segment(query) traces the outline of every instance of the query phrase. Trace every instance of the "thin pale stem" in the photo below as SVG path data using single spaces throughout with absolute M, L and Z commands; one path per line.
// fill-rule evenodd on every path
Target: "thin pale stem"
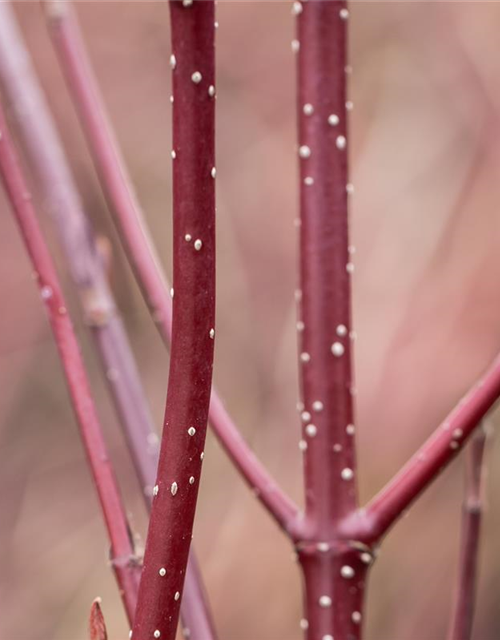
M 369 543 L 378 541 L 421 493 L 451 461 L 462 448 L 468 438 L 500 396 L 500 356 L 497 357 L 485 374 L 463 398 L 422 447 L 414 455 L 401 470 L 369 503 L 363 513 L 346 520 L 342 528 L 345 535 L 355 536 Z
M 350 282 L 352 269 L 348 250 L 347 159 L 346 65 L 347 11 L 345 2 L 334 0 L 296 3 L 299 49 L 298 58 L 298 97 L 301 223 L 300 228 L 300 263 L 299 320 L 300 358 L 303 404 L 302 421 L 306 495 L 306 516 L 319 538 L 326 540 L 333 535 L 337 522 L 356 509 L 356 491 L 351 358 L 351 338 Z
M 176 1 L 170 2 L 172 47 L 177 63 L 173 76 L 173 143 L 176 153 L 173 181 L 173 281 L 175 291 L 173 314 L 171 358 L 164 426 L 161 445 L 157 482 L 149 526 L 133 633 L 136 638 L 158 637 L 173 640 L 175 636 L 187 560 L 191 541 L 207 426 L 213 365 L 215 308 L 215 100 L 209 89 L 215 82 L 214 1 L 208 0 L 188 6 Z
M 127 443 L 147 508 L 151 507 L 152 491 L 155 483 L 159 448 L 153 422 L 132 351 L 112 294 L 107 284 L 105 269 L 95 238 L 70 171 L 51 115 L 37 79 L 9 4 L 0 2 L 0 82 L 17 118 L 18 128 L 29 163 L 41 187 L 45 202 L 54 220 L 73 280 L 77 286 L 87 322 L 90 326 L 100 360 Z M 207 603 L 190 596 L 187 603 L 182 605 L 182 614 L 185 625 L 194 630 L 202 624 L 206 630 L 213 627 Z M 194 586 L 199 576 L 195 563 L 188 562 L 188 573 L 195 571 L 188 582 Z M 216 635 L 197 636 L 193 630 L 191 640 L 209 640 Z M 195 593 L 204 594 L 203 586 L 198 584 Z
M 80 351 L 53 263 L 37 221 L 30 194 L 8 131 L 3 111 L 0 106 L 0 170 L 5 190 L 8 196 L 28 254 L 34 269 L 37 283 L 44 301 L 65 375 L 83 443 L 99 499 L 111 546 L 111 561 L 129 620 L 132 621 L 136 603 L 138 582 L 140 570 L 135 557 L 125 513 L 102 433 Z
M 154 425 L 140 380 L 135 361 L 114 300 L 108 286 L 105 268 L 91 227 L 66 160 L 58 134 L 9 3 L 1 2 L 0 7 L 0 81 L 2 90 L 11 108 L 29 165 L 41 189 L 44 205 L 53 218 L 72 278 L 77 287 L 86 321 L 91 328 L 114 403 L 124 430 L 143 491 L 150 496 L 154 482 L 158 451 L 157 437 L 154 431 Z
M 475 602 L 478 558 L 479 550 L 481 515 L 481 484 L 484 467 L 484 453 L 486 441 L 485 423 L 475 432 L 467 448 L 465 460 L 465 492 L 462 510 L 461 537 L 458 576 L 448 640 L 471 640 Z
M 70 93 L 78 113 L 87 142 L 91 151 L 96 170 L 127 255 L 148 307 L 164 342 L 169 345 L 171 338 L 172 303 L 167 282 L 153 244 L 148 235 L 143 213 L 136 197 L 105 109 L 85 48 L 76 19 L 70 5 L 57 2 L 46 2 L 46 11 L 55 50 L 64 73 Z M 284 493 L 251 451 L 224 407 L 216 391 L 212 389 L 209 419 L 214 432 L 236 467 L 262 503 L 282 528 L 293 535 L 297 528 L 298 509 Z M 176 59 L 172 58 L 172 66 L 176 65 Z

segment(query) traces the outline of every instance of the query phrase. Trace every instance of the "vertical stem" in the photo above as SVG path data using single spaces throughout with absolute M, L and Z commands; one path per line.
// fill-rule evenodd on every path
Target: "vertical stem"
M 307 619 L 302 622 L 308 640 L 355 640 L 361 637 L 362 617 L 367 576 L 371 555 L 367 552 L 357 548 L 346 542 L 338 542 L 327 547 L 307 542 L 298 549 L 299 559 L 303 572 L 304 609 L 307 613 Z
M 465 495 L 462 510 L 461 541 L 457 585 L 448 640 L 470 640 L 471 636 L 475 602 L 477 568 L 480 536 L 481 510 L 481 483 L 483 468 L 483 461 L 486 438 L 485 426 L 483 422 L 482 427 L 478 428 L 471 439 L 466 452 Z
M 293 13 L 297 16 L 298 64 L 298 111 L 300 178 L 300 290 L 297 296 L 301 315 L 299 319 L 301 383 L 303 403 L 301 448 L 304 452 L 307 541 L 297 544 L 304 580 L 308 640 L 344 640 L 360 638 L 362 609 L 367 566 L 362 557 L 371 562 L 370 551 L 340 537 L 340 523 L 355 512 L 357 505 L 356 495 L 353 403 L 352 399 L 350 277 L 353 270 L 348 243 L 348 170 L 346 88 L 347 9 L 344 0 L 317 0 L 309 2 L 293 2 Z
M 53 263 L 37 222 L 30 195 L 10 138 L 2 108 L 0 106 L 0 168 L 1 176 L 26 248 L 35 271 L 42 298 L 45 302 L 51 326 L 59 353 L 89 464 L 100 502 L 111 545 L 112 564 L 129 620 L 133 618 L 136 601 L 139 572 L 135 559 L 124 508 L 119 493 L 95 408 L 80 351 Z
M 335 530 L 336 523 L 356 508 L 355 466 L 350 337 L 351 320 L 350 301 L 350 265 L 348 248 L 346 114 L 346 13 L 345 2 L 335 0 L 294 3 L 297 16 L 300 47 L 298 58 L 298 88 L 301 228 L 300 238 L 301 328 L 301 370 L 304 408 L 303 419 L 303 439 L 308 444 L 305 453 L 306 515 L 322 539 L 327 539 Z
M 174 163 L 173 200 L 174 233 L 173 270 L 174 299 L 170 369 L 164 427 L 161 445 L 156 496 L 153 502 L 133 633 L 136 638 L 160 637 L 173 640 L 175 636 L 196 505 L 208 416 L 213 362 L 215 304 L 215 113 L 213 92 L 209 88 L 215 84 L 214 16 L 214 1 L 208 0 L 187 6 L 175 0 L 170 2 L 172 29 L 172 47 L 176 62 L 173 78 L 173 141 L 176 158 Z

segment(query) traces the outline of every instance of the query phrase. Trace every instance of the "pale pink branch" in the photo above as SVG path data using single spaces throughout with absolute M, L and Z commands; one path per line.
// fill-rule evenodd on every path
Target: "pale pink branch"
M 132 621 L 136 604 L 138 583 L 140 571 L 136 560 L 124 509 L 111 465 L 77 341 L 55 269 L 48 249 L 38 225 L 27 184 L 25 180 L 8 130 L 2 108 L 0 106 L 0 174 L 36 276 L 36 281 L 46 308 L 65 375 L 83 443 L 99 499 L 111 546 L 111 562 L 129 620 Z

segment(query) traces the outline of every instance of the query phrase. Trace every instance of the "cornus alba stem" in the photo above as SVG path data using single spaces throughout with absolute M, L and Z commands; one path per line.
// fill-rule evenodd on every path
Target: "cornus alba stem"
M 351 358 L 351 338 L 350 281 L 352 270 L 348 240 L 348 187 L 346 88 L 346 49 L 348 12 L 344 1 L 294 2 L 293 11 L 297 16 L 298 68 L 298 105 L 300 180 L 300 289 L 298 293 L 300 364 L 302 398 L 301 405 L 302 438 L 300 446 L 304 456 L 306 504 L 306 538 L 297 544 L 298 557 L 304 574 L 306 619 L 303 623 L 308 640 L 339 640 L 360 638 L 365 576 L 371 557 L 367 549 L 339 538 L 339 524 L 357 509 L 356 491 Z
M 153 245 L 148 236 L 143 214 L 134 192 L 112 129 L 108 121 L 102 99 L 94 77 L 75 17 L 70 4 L 46 3 L 46 12 L 55 49 L 66 79 L 73 100 L 78 112 L 97 172 L 115 222 L 123 242 L 125 251 L 152 317 L 166 345 L 170 344 L 171 336 L 172 301 L 168 291 L 168 285 Z M 284 493 L 250 450 L 225 409 L 216 391 L 212 389 L 209 419 L 215 434 L 235 465 L 259 499 L 281 527 L 293 536 L 297 525 L 298 509 Z M 175 55 L 170 59 L 175 71 L 176 61 Z M 215 86 L 208 89 L 215 99 Z M 175 163 L 175 149 L 172 153 Z
M 467 447 L 466 454 L 465 493 L 462 511 L 461 542 L 457 585 L 448 640 L 470 640 L 471 636 L 474 610 L 481 516 L 481 483 L 483 472 L 483 460 L 487 434 L 485 430 L 486 426 L 483 422 L 483 426 L 476 431 Z
M 2 180 L 36 275 L 36 280 L 45 304 L 64 371 L 80 432 L 100 502 L 111 545 L 111 561 L 129 620 L 133 619 L 138 587 L 139 571 L 135 558 L 125 514 L 92 398 L 82 358 L 52 260 L 37 222 L 30 195 L 8 132 L 3 110 L 0 106 L 0 169 Z
M 185 571 L 190 545 L 201 470 L 209 407 L 213 360 L 215 309 L 215 113 L 214 96 L 210 89 L 215 83 L 214 1 L 209 0 L 186 7 L 179 1 L 170 2 L 172 43 L 176 64 L 173 74 L 173 144 L 176 155 L 173 172 L 173 283 L 175 289 L 170 367 L 164 427 L 161 445 L 157 482 L 149 527 L 133 632 L 135 638 L 175 638 Z

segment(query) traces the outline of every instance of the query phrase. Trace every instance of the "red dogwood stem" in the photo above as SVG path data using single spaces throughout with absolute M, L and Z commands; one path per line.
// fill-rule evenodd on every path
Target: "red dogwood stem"
M 461 540 L 457 586 L 454 602 L 448 640 L 470 640 L 472 632 L 472 627 L 475 603 L 476 581 L 480 535 L 481 513 L 481 483 L 483 471 L 483 462 L 486 439 L 485 423 L 475 432 L 467 448 L 466 455 L 465 494 L 462 511 Z
M 369 543 L 378 541 L 421 493 L 440 473 L 461 449 L 467 439 L 500 396 L 500 356 L 497 356 L 490 368 L 475 386 L 467 393 L 434 433 L 393 479 L 371 501 L 363 512 L 347 520 L 343 525 L 344 535 L 352 535 Z
M 301 413 L 302 435 L 300 447 L 304 454 L 307 540 L 297 545 L 299 559 L 304 575 L 307 640 L 343 640 L 360 638 L 365 579 L 371 556 L 366 550 L 339 538 L 339 523 L 357 509 L 356 491 L 351 344 L 352 339 L 350 281 L 353 268 L 348 238 L 348 166 L 346 88 L 347 22 L 349 16 L 345 1 L 294 2 L 292 11 L 297 16 L 299 160 L 300 164 L 300 288 L 297 299 L 300 316 L 298 322 L 302 399 Z
M 215 108 L 212 88 L 215 82 L 214 1 L 208 0 L 187 6 L 177 1 L 171 1 L 172 47 L 176 62 L 173 78 L 173 147 L 176 155 L 173 172 L 173 283 L 175 291 L 173 310 L 172 343 L 165 418 L 160 453 L 157 482 L 149 526 L 133 633 L 136 639 L 159 638 L 170 640 L 175 638 L 186 565 L 190 546 L 200 477 L 208 416 L 213 365 L 215 305 Z
M 301 377 L 304 409 L 302 415 L 306 489 L 306 514 L 316 533 L 326 539 L 334 532 L 336 523 L 356 507 L 354 437 L 351 370 L 351 344 L 350 278 L 352 270 L 348 248 L 347 165 L 346 68 L 346 2 L 334 1 L 296 3 L 299 48 L 298 58 L 298 92 L 301 224 L 300 229 L 300 316 L 299 320 Z
M 139 571 L 130 537 L 124 509 L 119 493 L 95 408 L 77 341 L 53 263 L 37 222 L 29 191 L 8 132 L 3 110 L 0 106 L 0 169 L 3 182 L 36 275 L 36 280 L 45 304 L 65 375 L 84 446 L 100 502 L 111 545 L 111 560 L 129 620 L 133 619 L 136 602 Z
M 69 4 L 62 5 L 58 2 L 46 2 L 47 15 L 54 46 L 82 125 L 103 190 L 124 245 L 124 249 L 148 307 L 163 340 L 168 345 L 171 339 L 172 302 L 168 290 L 168 285 L 152 243 L 147 232 L 143 213 L 136 197 L 105 109 L 85 48 L 75 16 Z M 212 393 L 209 420 L 215 434 L 237 468 L 259 499 L 281 527 L 292 534 L 296 529 L 297 508 L 283 492 L 252 452 L 242 437 L 214 389 Z M 170 65 L 175 65 L 177 61 L 173 57 Z

